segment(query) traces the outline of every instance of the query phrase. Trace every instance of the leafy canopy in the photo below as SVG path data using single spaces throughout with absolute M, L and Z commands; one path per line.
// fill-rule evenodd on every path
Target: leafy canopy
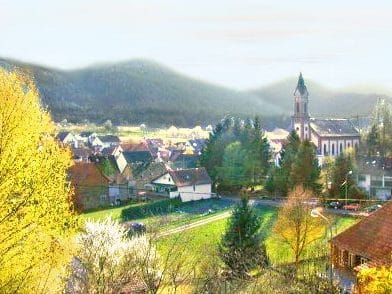
M 56 287 L 61 287 L 62 283 L 58 280 L 61 272 L 69 261 L 66 241 L 76 224 L 70 203 L 71 192 L 66 179 L 66 174 L 71 161 L 69 152 L 60 147 L 54 137 L 54 128 L 49 115 L 40 105 L 38 92 L 33 83 L 27 78 L 17 73 L 0 70 L 0 292 L 4 293 L 13 292 L 32 292 L 32 293 L 57 291 Z

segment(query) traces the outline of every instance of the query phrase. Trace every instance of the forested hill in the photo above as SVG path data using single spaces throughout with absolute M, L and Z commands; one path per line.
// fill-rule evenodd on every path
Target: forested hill
M 185 126 L 204 125 L 215 122 L 227 114 L 234 114 L 242 116 L 253 116 L 257 114 L 265 117 L 264 121 L 275 121 L 270 117 L 286 116 L 286 120 L 292 111 L 292 94 L 297 82 L 295 78 L 282 81 L 254 91 L 239 91 L 214 85 L 187 77 L 159 64 L 145 60 L 134 60 L 126 62 L 93 66 L 78 70 L 66 71 L 0 58 L 0 66 L 10 69 L 15 67 L 27 72 L 33 77 L 40 91 L 43 104 L 48 107 L 56 121 L 66 120 L 74 122 L 81 122 L 85 119 L 99 123 L 109 119 L 114 123 L 129 123 L 138 124 L 143 122 L 153 126 L 170 125 Z M 354 93 L 339 93 L 331 91 L 307 80 L 305 75 L 305 79 L 310 95 L 310 110 L 313 115 L 330 116 L 348 116 L 360 114 L 369 114 L 378 95 L 372 94 L 366 95 Z
M 86 119 L 97 122 L 102 122 L 109 119 L 114 123 L 139 123 L 143 122 L 152 125 L 169 125 L 174 124 L 180 126 L 213 123 L 227 114 L 251 115 L 260 114 L 276 115 L 284 112 L 272 103 L 265 102 L 257 96 L 249 93 L 237 91 L 188 78 L 154 62 L 142 60 L 88 67 L 82 70 L 64 71 L 7 60 L 0 58 L 0 66 L 9 68 L 16 67 L 28 72 L 33 76 L 39 88 L 44 105 L 48 106 L 55 120 L 59 121 L 65 118 L 70 121 L 82 121 Z
M 370 115 L 378 98 L 384 98 L 391 99 L 384 94 L 385 89 L 373 90 L 368 89 L 365 94 L 360 88 L 347 90 L 335 90 L 329 89 L 310 79 L 307 79 L 306 74 L 304 77 L 309 94 L 309 110 L 312 116 L 323 117 L 346 117 L 365 116 Z M 287 97 L 291 97 L 297 83 L 297 77 L 292 77 L 255 90 L 249 91 L 251 94 L 259 96 L 262 100 L 268 103 L 274 103 L 286 112 L 292 112 L 293 106 L 293 100 Z

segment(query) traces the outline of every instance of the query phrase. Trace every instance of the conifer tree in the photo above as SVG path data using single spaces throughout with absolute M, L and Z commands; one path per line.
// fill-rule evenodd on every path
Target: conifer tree
M 261 223 L 260 218 L 249 204 L 248 198 L 243 197 L 240 202 L 236 205 L 228 222 L 227 228 L 222 238 L 219 248 L 219 253 L 227 268 L 229 275 L 235 277 L 244 277 L 249 274 L 249 271 L 257 266 L 266 267 L 269 263 L 265 246 L 261 237 L 260 230 Z

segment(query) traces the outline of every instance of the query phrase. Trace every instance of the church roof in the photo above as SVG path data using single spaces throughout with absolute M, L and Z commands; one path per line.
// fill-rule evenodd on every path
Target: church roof
M 310 121 L 310 127 L 320 136 L 338 137 L 353 136 L 360 136 L 359 132 L 354 126 L 350 120 L 346 119 L 318 119 L 312 118 Z
M 301 95 L 308 95 L 307 87 L 306 86 L 301 72 L 298 79 L 298 81 L 297 86 L 294 92 L 294 95 L 298 94 L 296 93 L 299 92 L 300 94 Z

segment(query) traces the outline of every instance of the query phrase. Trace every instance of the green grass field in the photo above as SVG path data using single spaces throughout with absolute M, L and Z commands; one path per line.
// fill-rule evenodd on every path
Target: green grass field
M 111 218 L 120 222 L 131 221 L 144 223 L 149 227 L 159 228 L 159 229 L 175 227 L 191 222 L 226 211 L 234 205 L 234 201 L 223 199 L 210 199 L 192 202 L 183 203 L 177 199 L 165 199 L 163 200 L 159 200 L 144 202 L 134 202 L 124 206 L 110 208 L 84 213 L 81 216 L 82 220 L 84 221 L 88 219 L 95 220 L 101 220 L 110 216 Z
M 182 232 L 179 234 L 170 236 L 159 240 L 158 248 L 163 255 L 167 254 L 172 247 L 178 247 L 179 250 L 185 250 L 187 254 L 196 260 L 201 259 L 208 253 L 215 251 L 227 224 L 227 219 L 223 219 L 209 224 Z M 258 207 L 257 210 L 261 216 L 262 220 L 261 232 L 265 232 L 265 240 L 268 254 L 270 259 L 273 264 L 281 264 L 293 262 L 293 258 L 289 246 L 279 239 L 280 238 L 272 233 L 272 227 L 276 218 L 277 212 L 277 208 L 269 207 Z M 340 217 L 336 219 L 336 224 L 333 228 L 334 234 L 340 232 L 356 223 L 357 219 L 350 217 Z M 325 248 L 326 244 L 326 240 L 320 240 L 320 243 L 310 247 L 308 251 L 305 255 L 309 255 L 316 250 L 319 250 L 320 246 L 324 246 L 322 250 L 329 250 Z

